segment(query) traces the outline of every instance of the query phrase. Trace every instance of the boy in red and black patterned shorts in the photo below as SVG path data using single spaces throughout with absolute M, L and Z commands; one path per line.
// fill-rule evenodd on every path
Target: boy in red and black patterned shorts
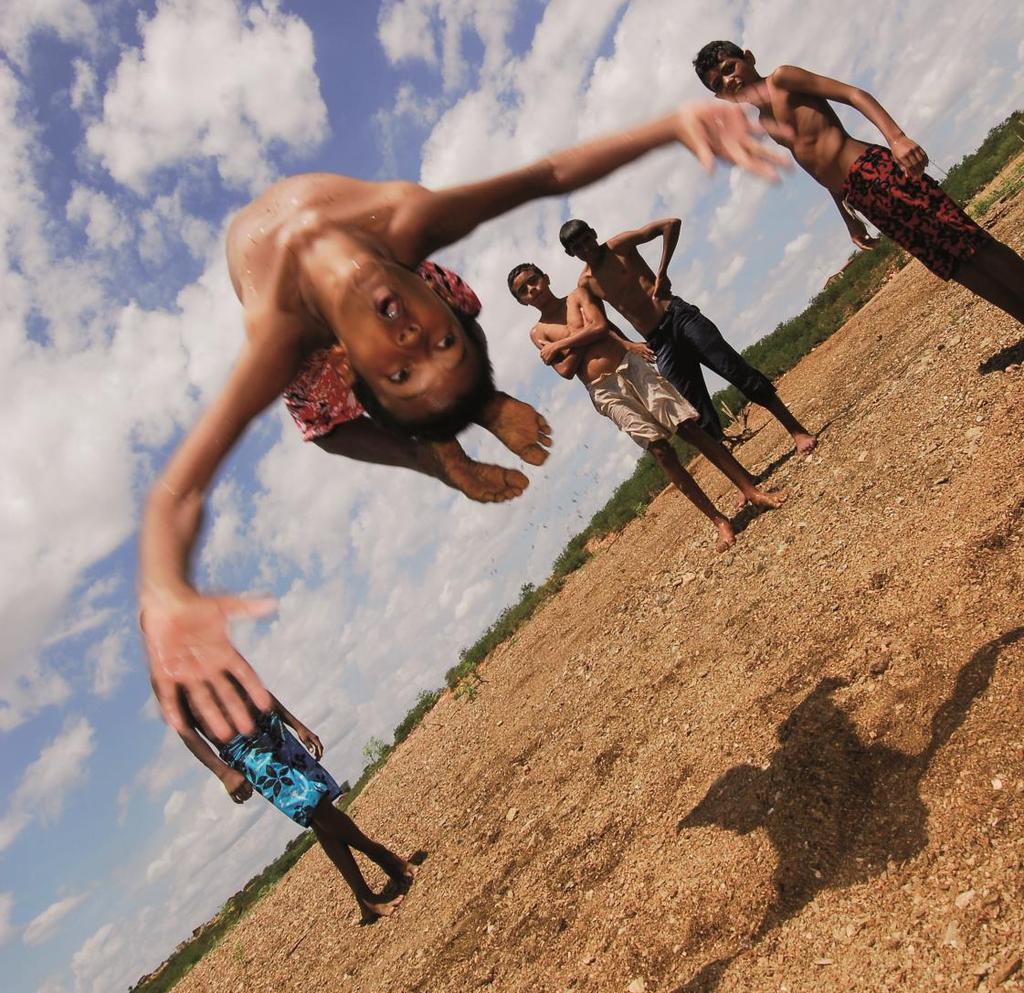
M 754 55 L 730 41 L 712 41 L 702 48 L 693 63 L 700 81 L 722 99 L 749 103 L 758 108 L 762 121 L 774 121 L 791 129 L 790 137 L 776 138 L 791 150 L 799 165 L 830 192 L 856 246 L 870 249 L 874 244 L 854 209 L 944 280 L 953 279 L 1024 324 L 1024 259 L 979 226 L 924 171 L 929 159 L 921 147 L 906 135 L 873 96 L 859 88 L 792 66 L 781 66 L 764 78 L 756 71 Z M 883 135 L 889 147 L 868 144 L 847 135 L 829 100 L 849 105 L 860 111 Z

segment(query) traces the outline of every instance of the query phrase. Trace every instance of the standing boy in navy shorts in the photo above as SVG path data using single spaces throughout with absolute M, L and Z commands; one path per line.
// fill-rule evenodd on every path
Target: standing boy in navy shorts
M 951 278 L 1018 320 L 1024 323 L 1024 259 L 983 230 L 924 171 L 929 159 L 923 149 L 906 135 L 869 92 L 794 66 L 781 66 L 766 77 L 758 75 L 753 54 L 730 41 L 711 41 L 701 49 L 693 63 L 700 81 L 722 99 L 757 106 L 762 121 L 789 126 L 791 137 L 777 135 L 775 139 L 790 149 L 799 165 L 831 193 L 855 245 L 863 249 L 874 246 L 862 222 L 851 211 L 856 210 L 945 281 Z M 868 144 L 847 135 L 829 100 L 855 107 L 881 132 L 889 147 Z
M 311 827 L 324 850 L 351 889 L 362 914 L 362 924 L 393 913 L 413 881 L 416 867 L 362 833 L 348 816 L 333 805 L 342 792 L 335 779 L 318 763 L 324 749 L 317 735 L 298 720 L 272 695 L 272 709 L 264 714 L 250 708 L 257 728 L 252 735 L 236 735 L 222 745 L 196 717 L 178 734 L 195 757 L 220 779 L 231 798 L 240 805 L 249 799 L 255 790 L 302 827 Z M 352 847 L 381 867 L 390 878 L 394 893 L 376 895 L 367 885 L 352 854 Z M 285 725 L 295 730 L 294 736 Z
M 672 294 L 667 269 L 677 243 L 681 225 L 680 218 L 666 218 L 614 236 L 600 244 L 593 227 L 579 219 L 568 220 L 558 233 L 565 252 L 586 263 L 578 284 L 619 311 L 645 339 L 656 356 L 659 371 L 698 411 L 700 427 L 718 441 L 724 437 L 722 427 L 700 367 L 703 363 L 741 391 L 751 401 L 765 407 L 792 436 L 797 453 L 805 456 L 815 448 L 816 441 L 778 396 L 770 379 L 747 362 L 724 338 L 718 328 L 694 305 Z M 660 237 L 662 241 L 662 255 L 656 275 L 636 248 Z

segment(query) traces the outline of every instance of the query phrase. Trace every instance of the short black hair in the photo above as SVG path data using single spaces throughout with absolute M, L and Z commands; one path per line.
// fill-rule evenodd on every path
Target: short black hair
M 705 44 L 697 54 L 692 63 L 702 84 L 707 87 L 706 75 L 712 68 L 716 68 L 721 60 L 726 57 L 743 58 L 744 50 L 734 42 L 726 40 L 716 40 Z
M 587 222 L 579 219 L 570 219 L 561 226 L 559 233 L 559 239 L 567 254 L 570 254 L 567 246 L 579 236 L 586 233 L 593 232 L 593 230 Z
M 542 274 L 542 270 L 535 263 L 529 262 L 522 262 L 518 264 L 509 272 L 507 280 L 510 292 L 515 296 L 514 283 L 518 276 L 525 272 L 534 272 L 538 274 Z
M 446 409 L 420 418 L 404 419 L 398 417 L 386 408 L 363 377 L 355 372 L 352 389 L 357 399 L 372 420 L 405 436 L 423 440 L 439 442 L 452 440 L 464 429 L 479 420 L 487 403 L 492 399 L 496 391 L 485 335 L 480 325 L 473 317 L 453 311 L 466 334 L 469 344 L 476 352 L 477 374 L 469 390 Z

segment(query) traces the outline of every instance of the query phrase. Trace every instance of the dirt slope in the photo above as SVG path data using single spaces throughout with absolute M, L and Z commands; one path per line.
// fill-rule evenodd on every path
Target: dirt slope
M 396 918 L 357 929 L 346 889 L 318 848 L 310 852 L 248 919 L 177 988 L 182 991 L 342 991 L 354 993 L 596 991 L 920 991 L 1024 989 L 1024 973 L 1012 969 L 1024 947 L 1024 450 L 1020 420 L 1024 390 L 1022 328 L 957 287 L 945 287 L 912 262 L 853 320 L 780 382 L 780 391 L 806 423 L 823 431 L 819 455 L 804 464 L 791 457 L 779 426 L 768 423 L 738 454 L 792 495 L 785 509 L 749 521 L 733 553 L 713 555 L 709 532 L 679 495 L 669 491 L 568 583 L 539 616 L 487 662 L 475 701 L 444 699 L 359 800 L 354 813 L 366 830 L 403 850 L 429 852 L 416 886 Z M 1024 247 L 1024 195 L 996 209 L 995 231 L 1019 251 Z M 723 506 L 731 500 L 723 481 L 703 466 L 697 475 Z

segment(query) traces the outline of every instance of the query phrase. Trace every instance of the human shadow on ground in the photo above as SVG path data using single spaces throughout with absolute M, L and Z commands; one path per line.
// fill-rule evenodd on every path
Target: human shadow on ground
M 742 835 L 763 826 L 779 859 L 773 879 L 774 897 L 742 948 L 709 964 L 673 993 L 711 993 L 733 960 L 807 905 L 821 890 L 845 887 L 879 875 L 889 860 L 904 861 L 922 851 L 927 842 L 927 810 L 918 788 L 938 752 L 962 724 L 974 702 L 990 684 L 1000 652 L 1024 638 L 1024 627 L 1018 627 L 979 647 L 959 673 L 951 693 L 932 716 L 930 741 L 920 753 L 908 754 L 881 744 L 862 741 L 851 717 L 837 706 L 831 696 L 845 682 L 832 678 L 822 679 L 777 729 L 779 744 L 765 769 L 745 764 L 728 769 L 710 788 L 699 804 L 676 825 L 679 830 L 715 824 Z
M 1024 339 L 1021 340 L 1000 350 L 981 363 L 978 368 L 979 373 L 987 374 L 997 371 L 1005 371 L 1009 366 L 1024 364 Z

